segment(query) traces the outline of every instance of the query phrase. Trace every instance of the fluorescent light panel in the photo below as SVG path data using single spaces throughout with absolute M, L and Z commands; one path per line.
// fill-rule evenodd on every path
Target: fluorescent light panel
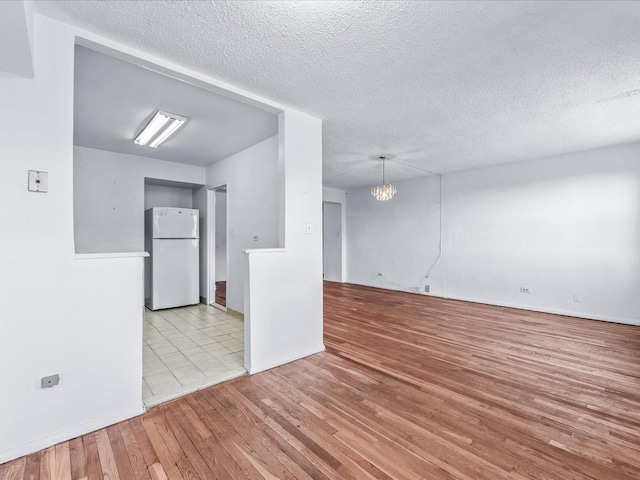
M 149 147 L 155 148 L 170 137 L 174 133 L 185 123 L 185 120 L 176 119 L 172 119 L 172 120 L 166 127 L 149 145 Z
M 138 135 L 135 139 L 135 144 L 156 148 L 165 141 L 187 122 L 187 118 L 182 116 L 162 111 L 157 111 L 155 115 Z

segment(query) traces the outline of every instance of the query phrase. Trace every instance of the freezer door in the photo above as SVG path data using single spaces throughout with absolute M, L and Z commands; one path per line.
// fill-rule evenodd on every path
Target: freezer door
M 147 306 L 153 310 L 195 304 L 199 303 L 199 239 L 153 239 L 152 243 L 151 262 L 152 262 L 151 283 L 150 287 L 151 291 L 150 302 Z
M 199 238 L 199 221 L 198 219 L 199 213 L 197 209 L 170 208 L 156 208 L 151 209 L 151 218 L 152 238 Z

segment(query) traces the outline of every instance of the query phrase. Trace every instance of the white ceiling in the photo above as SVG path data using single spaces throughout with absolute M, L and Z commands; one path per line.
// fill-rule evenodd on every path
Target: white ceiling
M 200 166 L 207 166 L 277 134 L 278 128 L 277 116 L 254 107 L 115 58 L 76 45 L 74 141 L 76 145 Z M 156 149 L 134 144 L 133 140 L 158 109 L 188 117 L 188 122 L 172 137 Z
M 389 181 L 424 175 L 426 170 L 443 173 L 640 140 L 640 2 L 423 2 L 401 1 L 377 2 L 230 2 L 60 1 L 35 3 L 38 12 L 89 29 L 234 84 L 317 114 L 324 119 L 324 183 L 333 186 L 363 186 L 379 182 L 380 166 L 372 157 L 383 152 L 397 155 L 387 166 Z

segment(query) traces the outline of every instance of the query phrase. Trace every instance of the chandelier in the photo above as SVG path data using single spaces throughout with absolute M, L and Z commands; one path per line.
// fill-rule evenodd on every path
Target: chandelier
M 396 192 L 396 187 L 390 184 L 385 184 L 385 161 L 389 158 L 385 156 L 381 156 L 378 158 L 382 160 L 383 180 L 382 185 L 372 187 L 371 192 L 374 198 L 378 201 L 387 201 L 393 198 Z

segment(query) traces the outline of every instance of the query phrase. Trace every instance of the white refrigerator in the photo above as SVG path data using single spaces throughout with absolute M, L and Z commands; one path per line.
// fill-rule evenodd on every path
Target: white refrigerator
M 145 249 L 150 255 L 145 264 L 145 304 L 150 310 L 155 310 L 195 304 L 199 303 L 199 213 L 197 209 L 174 208 L 155 208 L 145 210 Z

